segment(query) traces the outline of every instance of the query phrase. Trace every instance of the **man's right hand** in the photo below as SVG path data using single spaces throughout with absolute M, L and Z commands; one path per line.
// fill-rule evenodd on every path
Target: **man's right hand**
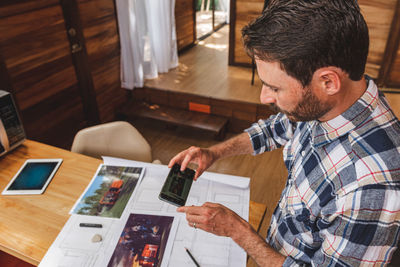
M 169 161 L 168 167 L 170 168 L 176 163 L 181 164 L 181 171 L 185 170 L 187 166 L 190 162 L 198 164 L 194 178 L 195 180 L 208 168 L 218 159 L 216 152 L 209 148 L 202 148 L 193 146 L 179 153 Z

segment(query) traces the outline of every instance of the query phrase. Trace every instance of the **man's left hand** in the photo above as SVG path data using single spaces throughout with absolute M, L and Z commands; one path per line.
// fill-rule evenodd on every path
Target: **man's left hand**
M 245 222 L 241 217 L 231 210 L 220 204 L 207 202 L 200 206 L 186 206 L 178 208 L 177 211 L 186 213 L 186 218 L 188 222 L 189 226 L 201 229 L 208 232 L 215 234 L 215 235 L 233 237 L 232 235 L 237 231 L 238 225 Z

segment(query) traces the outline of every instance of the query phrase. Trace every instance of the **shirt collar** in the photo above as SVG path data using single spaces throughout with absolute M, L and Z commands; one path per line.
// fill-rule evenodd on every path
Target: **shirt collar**
M 348 109 L 340 115 L 328 121 L 324 122 L 317 122 L 313 128 L 313 134 L 312 132 L 314 146 L 318 146 L 323 145 L 336 139 L 344 135 L 350 131 L 356 128 L 366 120 L 371 114 L 376 107 L 378 102 L 379 93 L 378 89 L 376 85 L 371 78 L 366 76 L 366 80 L 368 84 L 367 88 L 363 95 Z

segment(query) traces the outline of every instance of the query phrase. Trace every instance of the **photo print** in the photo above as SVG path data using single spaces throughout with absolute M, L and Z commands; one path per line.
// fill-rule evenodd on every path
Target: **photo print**
M 112 256 L 108 264 L 108 267 L 126 266 L 147 267 L 147 266 L 156 267 L 161 266 L 162 261 L 167 245 L 168 238 L 169 238 L 174 217 L 172 216 L 151 215 L 145 214 L 130 214 L 126 224 L 121 234 Z
M 143 173 L 143 168 L 101 165 L 95 176 L 83 195 L 72 210 L 71 213 L 74 214 L 114 218 L 120 218 L 131 196 Z

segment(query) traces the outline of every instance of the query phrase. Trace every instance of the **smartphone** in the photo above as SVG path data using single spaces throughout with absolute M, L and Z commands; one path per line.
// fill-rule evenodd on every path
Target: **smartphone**
M 187 167 L 183 172 L 179 170 L 182 167 L 178 164 L 175 164 L 171 169 L 165 181 L 161 191 L 159 195 L 159 199 L 171 204 L 179 207 L 185 205 L 195 174 L 195 171 Z

